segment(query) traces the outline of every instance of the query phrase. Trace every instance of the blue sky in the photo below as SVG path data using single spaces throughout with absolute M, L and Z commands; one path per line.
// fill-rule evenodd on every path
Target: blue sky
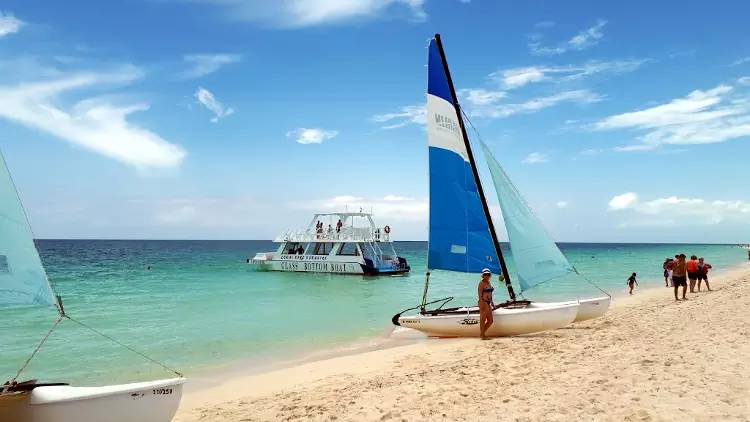
M 270 238 L 283 229 L 306 225 L 313 212 L 371 205 L 380 224 L 389 224 L 398 240 L 427 238 L 427 143 L 424 127 L 426 42 L 436 31 L 441 33 L 461 104 L 510 177 L 558 241 L 743 242 L 750 241 L 750 190 L 745 185 L 750 129 L 750 61 L 745 19 L 750 7 L 739 1 L 721 9 L 708 2 L 511 2 L 483 0 L 118 0 L 77 2 L 5 0 L 0 14 L 0 143 L 38 238 Z M 491 180 L 477 152 L 486 186 Z

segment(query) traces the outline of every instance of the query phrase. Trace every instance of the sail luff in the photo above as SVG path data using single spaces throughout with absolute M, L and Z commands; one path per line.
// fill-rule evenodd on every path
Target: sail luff
M 454 108 L 463 140 L 468 159 L 476 186 L 478 196 L 480 200 L 486 221 L 495 251 L 506 285 L 510 299 L 514 300 L 516 299 L 509 274 L 495 229 L 486 199 L 474 157 L 469 140 L 465 125 L 461 115 L 461 111 L 457 96 L 448 65 L 441 39 L 440 34 L 435 34 L 435 39 L 450 93 L 452 104 Z

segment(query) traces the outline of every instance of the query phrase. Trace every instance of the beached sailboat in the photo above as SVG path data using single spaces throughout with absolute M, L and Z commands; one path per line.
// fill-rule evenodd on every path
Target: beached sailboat
M 561 328 L 573 322 L 594 318 L 605 314 L 611 302 L 610 296 L 578 301 L 543 303 L 517 299 L 511 281 L 494 227 L 448 68 L 440 37 L 436 34 L 429 44 L 428 67 L 427 110 L 430 177 L 430 220 L 428 250 L 428 268 L 478 274 L 483 268 L 488 268 L 505 282 L 510 300 L 494 307 L 494 323 L 487 332 L 487 336 L 505 336 L 531 333 Z M 521 293 L 540 284 L 577 271 L 554 243 L 484 144 L 482 143 L 501 207 L 516 266 Z M 475 337 L 479 335 L 478 307 L 443 308 L 453 297 L 427 302 L 429 277 L 428 273 L 421 305 L 398 313 L 391 318 L 394 325 L 414 329 L 435 337 Z M 417 315 L 401 316 L 406 312 L 417 309 Z M 439 304 L 438 308 L 429 310 L 426 305 Z
M 0 308 L 32 305 L 54 307 L 58 313 L 56 322 L 12 380 L 0 386 L 0 421 L 21 422 L 170 422 L 178 409 L 186 379 L 176 372 L 178 377 L 156 381 L 92 387 L 76 387 L 63 383 L 38 383 L 34 380 L 20 382 L 16 380 L 57 325 L 66 319 L 75 321 L 65 313 L 61 298 L 55 294 L 46 274 L 34 242 L 32 231 L 9 171 L 3 158 L 0 173 Z

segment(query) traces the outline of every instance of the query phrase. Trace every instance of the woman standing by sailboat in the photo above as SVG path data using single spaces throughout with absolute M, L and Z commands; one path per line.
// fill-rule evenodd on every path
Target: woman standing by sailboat
M 478 285 L 478 295 L 479 299 L 478 304 L 480 316 L 480 339 L 485 340 L 489 339 L 485 335 L 486 330 L 494 323 L 493 315 L 494 305 L 492 295 L 494 288 L 491 284 L 491 271 L 486 268 L 482 270 L 482 277 Z

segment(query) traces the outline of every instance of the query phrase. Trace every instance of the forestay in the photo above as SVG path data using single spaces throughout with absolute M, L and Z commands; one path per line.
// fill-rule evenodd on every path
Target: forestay
M 436 40 L 432 39 L 429 46 L 427 102 L 427 129 L 429 152 L 429 219 L 428 268 L 467 272 L 478 272 L 488 267 L 496 274 L 501 274 L 495 248 L 474 177 L 469 157 L 459 124 L 459 119 L 445 69 Z
M 496 191 L 502 214 L 507 232 L 520 287 L 522 292 L 540 284 L 577 271 L 564 255 L 547 232 L 537 217 L 529 207 L 485 144 L 480 140 Z
M 56 301 L 39 256 L 35 246 L 31 229 L 14 184 L 4 159 L 0 153 L 2 168 L 0 168 L 0 307 L 6 307 L 35 304 L 40 305 L 55 305 Z

